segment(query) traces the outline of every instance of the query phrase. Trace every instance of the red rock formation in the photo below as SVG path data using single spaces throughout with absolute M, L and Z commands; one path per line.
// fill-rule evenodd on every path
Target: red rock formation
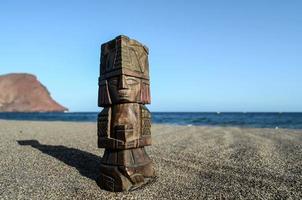
M 61 112 L 69 110 L 62 106 L 53 100 L 50 95 L 46 87 L 41 84 L 34 75 L 21 73 L 19 74 L 9 74 L 0 76 L 0 112 Z

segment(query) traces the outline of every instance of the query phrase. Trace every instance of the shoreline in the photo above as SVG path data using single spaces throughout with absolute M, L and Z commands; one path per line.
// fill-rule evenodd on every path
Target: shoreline
M 278 127 L 278 126 L 273 128 L 269 127 L 260 127 L 246 126 L 226 125 L 202 125 L 190 124 L 186 125 L 182 124 L 164 123 L 151 123 L 151 126 L 163 126 L 182 127 L 197 127 L 216 128 L 231 128 L 250 129 L 272 129 L 276 130 L 293 131 L 298 130 L 296 131 L 302 130 L 302 128 L 288 128 Z M 89 121 L 70 121 L 50 120 L 25 120 L 7 119 L 0 119 L 0 123 L 1 121 L 16 122 L 35 122 L 58 123 L 79 123 L 86 124 L 84 123 L 91 124 L 96 124 L 97 122 L 96 120 L 95 122 Z
M 302 113 L 281 113 L 283 114 L 275 113 L 222 113 L 218 114 L 214 113 L 180 113 L 176 112 L 164 113 L 156 113 L 152 112 L 152 120 L 153 124 L 178 125 L 191 126 L 221 126 L 225 127 L 256 128 L 273 128 L 296 129 L 302 129 Z M 0 113 L 0 119 L 8 120 L 51 121 L 80 122 L 96 122 L 98 113 L 97 112 L 89 113 L 82 112 L 78 113 Z

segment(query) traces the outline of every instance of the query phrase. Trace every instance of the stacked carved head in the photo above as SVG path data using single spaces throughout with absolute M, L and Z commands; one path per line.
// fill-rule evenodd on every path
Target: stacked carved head
M 126 103 L 138 103 L 147 104 L 151 103 L 150 92 L 148 54 L 148 48 L 140 43 L 125 36 L 118 36 L 113 40 L 103 44 L 101 48 L 101 62 L 100 66 L 99 89 L 99 95 L 98 106 L 105 107 L 113 104 Z

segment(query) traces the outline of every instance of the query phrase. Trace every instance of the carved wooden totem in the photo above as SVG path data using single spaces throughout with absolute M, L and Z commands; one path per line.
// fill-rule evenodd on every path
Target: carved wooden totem
M 100 175 L 97 182 L 101 188 L 111 191 L 121 191 L 134 189 L 149 181 L 155 175 L 152 162 L 143 147 L 151 145 L 151 115 L 145 104 L 150 104 L 150 98 L 148 54 L 148 48 L 140 43 L 125 36 L 119 36 L 101 46 L 101 58 L 99 84 L 99 94 L 98 105 L 105 108 L 98 114 L 98 148 L 105 148 L 104 154 L 101 160 Z

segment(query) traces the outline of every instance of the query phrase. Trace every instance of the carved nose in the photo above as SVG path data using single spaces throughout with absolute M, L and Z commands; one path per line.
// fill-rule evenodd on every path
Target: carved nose
M 127 80 L 126 82 L 126 77 L 123 75 L 122 75 L 119 82 L 119 89 L 127 89 L 128 87 Z

